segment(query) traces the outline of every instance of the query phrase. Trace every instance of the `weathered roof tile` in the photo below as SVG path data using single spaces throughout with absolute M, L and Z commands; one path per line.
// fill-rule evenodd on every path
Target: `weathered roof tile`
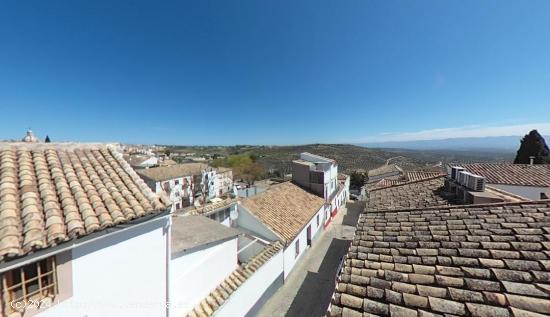
M 13 144 L 8 143 L 0 146 L 0 225 L 0 262 L 6 261 L 15 256 L 21 256 L 35 250 L 55 245 L 68 239 L 88 234 L 114 224 L 113 218 L 117 219 L 117 223 L 128 221 L 135 217 L 133 211 L 124 216 L 117 211 L 133 202 L 137 210 L 143 210 L 140 215 L 162 211 L 165 207 L 113 148 L 103 145 L 63 144 Z M 112 199 L 113 195 L 118 197 L 117 202 Z M 134 202 L 139 201 L 139 205 Z
M 550 237 L 545 230 L 524 230 L 545 228 L 527 226 L 544 216 L 534 216 L 532 210 L 550 208 L 549 202 L 474 206 L 445 206 L 400 210 L 369 210 L 360 216 L 357 226 L 355 238 L 348 253 L 343 270 L 346 274 L 347 288 L 338 288 L 335 295 L 344 295 L 354 288 L 355 274 L 363 274 L 363 270 L 373 271 L 369 280 L 361 280 L 361 286 L 369 290 L 365 296 L 355 292 L 357 299 L 369 299 L 369 313 L 374 313 L 371 307 L 379 307 L 373 303 L 389 304 L 389 313 L 399 313 L 422 316 L 440 315 L 471 316 L 533 316 L 550 314 L 550 263 L 548 249 Z M 332 307 L 337 311 L 343 311 L 347 304 L 333 301 Z M 449 226 L 466 226 L 468 229 L 450 229 Z M 357 312 L 365 312 L 363 307 L 350 307 Z M 384 296 L 374 289 L 384 289 Z M 449 237 L 449 241 L 441 239 L 439 235 Z

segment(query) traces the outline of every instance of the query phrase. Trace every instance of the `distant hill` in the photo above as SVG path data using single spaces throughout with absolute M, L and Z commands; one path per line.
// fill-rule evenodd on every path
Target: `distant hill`
M 359 145 L 371 148 L 398 148 L 405 149 L 428 150 L 478 150 L 489 151 L 494 150 L 499 151 L 516 151 L 519 147 L 522 136 L 501 136 L 497 137 L 462 138 L 457 138 L 434 140 L 406 141 L 396 142 L 374 142 L 359 144 Z M 549 136 L 545 136 L 546 140 L 550 138 Z
M 298 159 L 300 152 L 309 152 L 337 160 L 341 171 L 349 173 L 355 170 L 361 170 L 365 171 L 379 167 L 387 163 L 397 164 L 405 170 L 416 170 L 439 171 L 442 165 L 451 162 L 482 162 L 513 161 L 514 152 L 509 151 L 459 150 L 419 150 L 384 148 L 370 148 L 347 144 L 307 144 L 309 145 L 283 146 L 243 145 L 229 146 L 170 146 L 171 152 L 192 152 L 198 155 L 219 155 L 223 156 L 243 154 L 253 155 L 258 158 L 258 162 L 271 171 L 278 171 L 284 174 L 291 172 L 291 163 L 293 159 Z

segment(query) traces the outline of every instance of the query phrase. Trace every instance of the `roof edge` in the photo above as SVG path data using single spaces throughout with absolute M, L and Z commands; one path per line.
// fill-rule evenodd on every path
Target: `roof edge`
M 436 210 L 443 209 L 447 210 L 454 209 L 475 208 L 494 207 L 504 206 L 525 205 L 533 205 L 546 204 L 550 203 L 550 199 L 546 199 L 544 200 L 529 201 L 511 202 L 505 202 L 482 204 L 456 205 L 444 205 L 425 207 L 417 208 L 395 209 L 379 209 L 365 212 L 368 213 L 391 212 L 405 212 L 409 211 L 432 210 Z

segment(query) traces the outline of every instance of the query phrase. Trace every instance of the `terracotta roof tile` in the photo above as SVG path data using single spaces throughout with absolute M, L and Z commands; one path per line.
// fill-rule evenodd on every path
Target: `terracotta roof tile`
M 87 234 L 150 213 L 163 210 L 164 206 L 122 158 L 120 154 L 104 145 L 45 144 L 7 144 L 0 147 L 0 261 L 5 261 L 12 257 L 24 255 L 34 250 L 52 246 L 69 239 Z
M 242 200 L 242 205 L 262 222 L 282 238 L 288 243 L 293 240 L 316 213 L 325 203 L 324 199 L 309 192 L 290 182 L 286 182 L 272 186 L 267 190 L 254 196 Z
M 275 242 L 267 247 L 258 254 L 252 258 L 246 263 L 242 264 L 234 271 L 215 289 L 192 310 L 188 314 L 187 316 L 212 316 L 242 284 L 260 268 L 264 264 L 270 260 L 272 256 L 273 256 L 283 249 L 281 242 Z
M 417 181 L 431 178 L 436 177 L 441 175 L 441 173 L 437 172 L 417 171 L 406 171 L 405 176 L 406 180 L 410 182 L 413 181 Z
M 186 163 L 182 164 L 178 164 L 174 165 L 157 167 L 139 170 L 136 171 L 140 176 L 156 181 L 160 181 L 187 176 L 197 175 L 201 175 L 201 172 L 210 167 L 206 164 L 202 163 Z
M 444 176 L 437 176 L 428 179 L 400 184 L 388 187 L 375 189 L 370 190 L 367 206 L 368 210 L 390 210 L 427 207 L 434 206 L 450 205 L 451 203 L 441 195 L 444 185 Z
M 345 312 L 352 314 L 395 314 L 402 316 L 456 315 L 461 316 L 534 316 L 550 314 L 550 254 L 548 250 L 550 236 L 546 233 L 550 226 L 550 201 L 529 203 L 506 203 L 487 205 L 445 206 L 411 209 L 406 211 L 370 210 L 360 216 L 355 236 L 344 262 L 328 316 L 344 316 Z M 505 240 L 490 230 L 506 230 Z M 527 242 L 521 236 L 531 237 Z M 451 230 L 458 225 L 461 229 Z
M 521 185 L 522 186 L 533 186 L 550 187 L 550 164 L 538 164 L 534 165 L 524 164 L 494 163 L 476 163 L 472 164 L 465 164 L 461 165 L 466 171 L 485 177 L 488 183 L 493 184 Z

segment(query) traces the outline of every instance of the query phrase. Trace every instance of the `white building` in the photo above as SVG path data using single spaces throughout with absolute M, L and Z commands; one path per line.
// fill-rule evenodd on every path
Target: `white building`
M 216 184 L 217 196 L 221 196 L 225 195 L 230 194 L 233 192 L 233 174 L 232 169 L 223 167 L 219 167 L 215 169 L 217 173 Z
M 162 202 L 123 159 L 119 153 L 104 145 L 60 144 L 0 144 L 0 286 L 0 316 L 16 317 L 31 316 L 194 316 L 217 311 L 217 316 L 243 316 L 254 313 L 283 282 L 283 255 L 281 243 L 260 238 L 245 230 L 230 228 L 202 216 L 171 215 L 168 206 Z
M 173 165 L 151 168 L 137 171 L 149 187 L 158 194 L 167 195 L 172 203 L 172 211 L 179 210 L 188 206 L 202 206 L 216 198 L 223 198 L 232 195 L 233 182 L 232 177 L 232 171 L 224 168 L 220 174 L 217 169 L 202 163 L 185 163 Z
M 170 316 L 198 316 L 211 315 L 231 317 L 253 315 L 283 282 L 283 255 L 281 242 L 251 241 L 248 234 L 240 228 L 229 228 L 202 216 L 189 216 L 179 215 L 172 217 L 171 253 L 169 286 Z
M 207 217 L 220 223 L 228 227 L 232 227 L 236 226 L 236 220 L 238 216 L 237 211 L 237 198 L 230 197 L 225 199 L 215 198 L 203 205 L 199 206 L 191 206 L 178 211 L 178 214 L 189 215 L 199 215 Z
M 159 162 L 158 158 L 154 156 L 150 155 L 138 154 L 129 154 L 131 155 L 126 154 L 128 155 L 124 155 L 124 159 L 135 169 L 145 169 L 153 167 L 158 166 Z
M 532 200 L 546 199 L 550 198 L 550 165 L 546 164 L 520 164 L 498 163 L 475 163 L 471 164 L 459 164 L 464 170 L 473 174 L 479 175 L 485 178 L 486 185 Z
M 135 173 L 117 152 L 104 145 L 37 143 L 8 143 L 0 146 L 0 277 L 1 281 L 0 311 L 2 316 L 29 316 L 38 314 L 42 316 L 157 316 L 166 314 L 166 280 L 169 257 L 167 253 L 169 220 L 166 207 Z
M 238 241 L 239 231 L 222 225 L 205 217 L 199 216 L 175 216 L 172 220 L 171 254 L 169 288 L 171 312 L 171 316 L 183 316 L 190 311 L 205 298 L 227 277 L 238 267 Z
M 292 182 L 285 182 L 280 184 L 272 186 L 265 191 L 249 198 L 243 199 L 238 209 L 238 226 L 249 230 L 270 241 L 281 241 L 284 247 L 284 279 L 288 276 L 295 264 L 311 245 L 323 228 L 325 211 L 329 208 L 324 199 L 305 190 Z
M 207 195 L 207 199 L 211 198 L 208 180 L 209 174 L 215 174 L 212 168 L 205 164 L 199 163 L 186 163 L 175 165 L 151 168 L 137 171 L 146 183 L 154 192 L 168 196 L 172 205 L 172 211 L 178 210 L 185 207 L 193 205 L 197 197 L 200 201 L 203 194 Z
M 327 227 L 337 214 L 341 208 L 349 198 L 349 180 L 339 181 L 338 166 L 337 161 L 309 153 L 305 152 L 300 154 L 300 159 L 293 161 L 292 168 L 292 181 L 299 185 L 311 191 L 324 198 L 330 207 L 325 210 L 324 219 L 324 225 Z

